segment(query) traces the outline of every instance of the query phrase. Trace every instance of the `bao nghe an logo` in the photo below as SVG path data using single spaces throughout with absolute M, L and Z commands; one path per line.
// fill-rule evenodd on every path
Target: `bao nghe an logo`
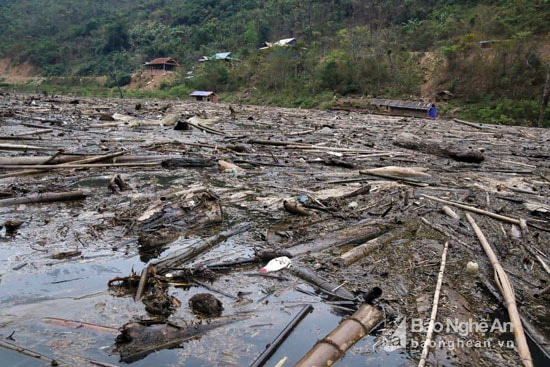
M 455 348 L 487 348 L 491 347 L 506 348 L 515 348 L 514 340 L 498 340 L 494 338 L 486 338 L 490 335 L 494 335 L 513 334 L 513 326 L 511 322 L 504 322 L 498 319 L 490 321 L 474 321 L 472 318 L 466 321 L 455 319 L 447 319 L 443 321 L 435 321 L 433 327 L 434 335 L 441 334 L 455 334 L 460 338 L 453 340 L 431 340 L 429 347 L 434 348 L 445 348 L 451 350 Z M 387 352 L 392 352 L 397 350 L 406 348 L 413 349 L 419 349 L 423 348 L 425 343 L 424 338 L 428 330 L 429 321 L 418 318 L 412 318 L 408 324 L 405 316 L 398 324 L 397 328 L 388 335 L 381 336 L 375 346 Z
M 396 329 L 388 336 L 383 336 L 377 344 L 380 347 L 385 351 L 390 352 L 405 348 L 407 344 L 407 328 L 406 317 L 404 317 L 398 325 Z

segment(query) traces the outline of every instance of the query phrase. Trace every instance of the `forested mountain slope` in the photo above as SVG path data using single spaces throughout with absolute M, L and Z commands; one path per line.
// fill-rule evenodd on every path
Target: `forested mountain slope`
M 0 2 L 0 57 L 19 63 L 30 62 L 45 77 L 115 75 L 117 83 L 129 81 L 124 76 L 134 72 L 145 62 L 157 57 L 173 57 L 184 66 L 183 72 L 194 70 L 194 78 L 177 80 L 176 84 L 228 93 L 239 93 L 254 101 L 307 106 L 318 104 L 320 96 L 345 95 L 407 97 L 435 99 L 438 92 L 447 91 L 464 102 L 473 103 L 507 100 L 522 101 L 520 116 L 531 110 L 528 121 L 535 121 L 539 113 L 549 60 L 550 0 L 516 1 L 352 0 L 203 0 L 8 0 Z M 241 62 L 197 64 L 198 58 L 228 51 Z M 295 37 L 299 43 L 292 47 L 258 51 L 263 42 Z

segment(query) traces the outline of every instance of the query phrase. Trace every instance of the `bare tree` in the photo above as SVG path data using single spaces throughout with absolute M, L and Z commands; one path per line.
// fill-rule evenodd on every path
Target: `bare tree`
M 545 113 L 549 102 L 550 96 L 550 62 L 547 66 L 546 78 L 541 105 L 541 109 L 539 118 L 538 123 L 538 127 L 543 127 L 544 117 L 545 119 Z

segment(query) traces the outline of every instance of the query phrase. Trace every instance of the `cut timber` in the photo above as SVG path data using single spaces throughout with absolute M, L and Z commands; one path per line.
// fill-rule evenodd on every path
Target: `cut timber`
M 346 300 L 353 300 L 356 298 L 354 294 L 349 291 L 341 285 L 334 284 L 318 276 L 312 272 L 307 269 L 303 268 L 299 268 L 295 266 L 291 266 L 289 269 L 292 274 L 319 288 L 319 289 L 328 294 L 335 297 Z
M 485 158 L 483 154 L 479 151 L 448 144 L 439 140 L 433 140 L 423 139 L 415 135 L 408 133 L 403 133 L 394 138 L 394 145 L 409 149 L 418 151 L 429 154 L 432 154 L 453 159 L 457 161 L 473 163 L 481 163 Z
M 417 183 L 429 183 L 433 181 L 432 177 L 430 174 L 423 172 L 427 169 L 419 167 L 409 167 L 389 166 L 385 166 L 387 167 L 382 167 L 364 170 L 359 171 L 360 174 L 366 174 L 375 176 L 380 177 L 406 181 L 406 182 Z
M 0 200 L 0 206 L 14 205 L 32 203 L 54 202 L 58 201 L 79 200 L 85 199 L 86 195 L 81 191 L 72 191 L 68 192 L 50 193 L 45 193 L 33 194 L 22 197 L 11 198 Z
M 245 222 L 236 225 L 226 231 L 218 233 L 218 234 L 205 239 L 201 239 L 198 243 L 192 244 L 187 247 L 175 252 L 169 256 L 154 263 L 155 269 L 158 274 L 164 274 L 192 259 L 219 243 L 220 243 L 232 236 L 247 231 L 250 227 L 250 223 Z
M 0 157 L 0 166 L 6 166 L 13 165 L 17 166 L 22 165 L 42 165 L 47 159 L 49 164 L 76 163 L 90 163 L 94 161 L 88 161 L 82 162 L 83 159 L 95 158 L 95 161 L 100 161 L 114 163 L 125 163 L 136 162 L 157 161 L 181 158 L 181 155 L 129 155 L 121 156 L 125 152 L 119 152 L 114 154 L 104 155 L 79 155 L 57 154 L 54 159 L 50 156 L 29 156 L 7 157 Z
M 320 252 L 329 248 L 353 244 L 360 244 L 377 237 L 392 229 L 394 225 L 387 223 L 371 223 L 345 228 L 335 232 L 329 233 L 315 241 L 301 244 L 287 249 L 291 256 L 294 257 L 308 253 Z
M 369 304 L 364 304 L 349 318 L 345 319 L 330 333 L 324 338 L 316 343 L 314 347 L 303 357 L 295 365 L 295 367 L 320 367 L 331 366 L 338 361 L 350 347 L 362 338 L 370 333 L 373 328 L 383 320 L 383 313 Z
M 345 266 L 350 265 L 374 251 L 380 248 L 383 244 L 380 237 L 368 241 L 350 250 L 338 257 L 334 259 L 334 263 L 339 266 Z
M 495 219 L 518 225 L 520 225 L 520 220 L 518 219 L 512 218 L 487 211 L 470 206 L 442 199 L 428 195 L 422 194 L 421 196 L 441 203 L 450 205 L 472 212 L 479 214 L 485 215 Z

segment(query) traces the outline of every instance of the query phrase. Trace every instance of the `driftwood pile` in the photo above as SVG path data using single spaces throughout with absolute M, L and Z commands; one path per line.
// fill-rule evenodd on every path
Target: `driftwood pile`
M 277 293 L 296 292 L 302 283 L 318 292 L 310 295 L 344 312 L 342 323 L 323 338 L 313 335 L 300 356 L 282 358 L 277 365 L 328 366 L 340 360 L 344 367 L 354 344 L 370 333 L 376 338 L 372 350 L 394 351 L 402 347 L 410 364 L 494 365 L 498 361 L 505 364 L 531 366 L 550 356 L 548 310 L 550 271 L 550 132 L 543 129 L 487 125 L 455 120 L 370 115 L 359 111 L 319 111 L 178 101 L 81 99 L 5 96 L 0 102 L 0 199 L 2 236 L 34 253 L 62 253 L 74 250 L 71 243 L 87 249 L 109 246 L 115 254 L 139 254 L 142 268 L 104 280 L 111 297 L 123 296 L 144 307 L 140 320 L 116 319 L 121 330 L 113 350 L 125 362 L 136 362 L 159 350 L 179 347 L 190 338 L 263 316 L 249 301 L 269 309 L 269 304 L 246 294 L 247 288 L 268 285 Z M 439 322 L 491 322 L 496 316 L 513 322 L 513 333 L 496 335 L 476 334 L 477 339 L 513 338 L 515 348 L 499 348 L 495 342 L 476 349 L 458 343 L 466 336 L 434 327 Z M 249 365 L 275 364 L 274 352 L 284 353 L 284 341 L 302 319 L 315 317 L 315 309 L 307 304 L 288 327 L 272 326 L 282 331 L 276 339 L 260 342 L 269 347 L 234 359 Z M 199 289 L 217 312 L 191 320 L 180 319 L 186 304 L 173 290 Z M 407 331 L 405 345 L 387 344 L 407 318 L 430 321 L 424 333 Z M 276 272 L 256 273 L 259 268 L 282 255 L 291 259 L 291 265 Z M 47 216 L 65 221 L 66 230 L 62 233 Z M 53 247 L 53 243 L 68 243 L 68 248 Z

